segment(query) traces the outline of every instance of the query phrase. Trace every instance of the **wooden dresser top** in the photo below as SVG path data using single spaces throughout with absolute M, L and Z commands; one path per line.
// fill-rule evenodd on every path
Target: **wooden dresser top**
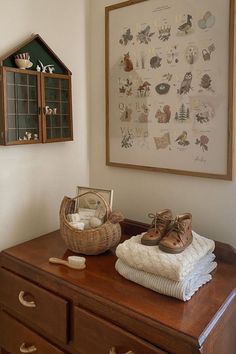
M 8 249 L 1 253 L 0 262 L 3 267 L 7 268 L 7 264 L 15 262 L 20 263 L 22 268 L 24 267 L 32 269 L 35 273 L 39 272 L 43 275 L 47 275 L 52 281 L 60 279 L 64 285 L 82 290 L 83 292 L 106 300 L 110 305 L 115 304 L 132 312 L 136 315 L 158 323 L 162 328 L 167 327 L 171 330 L 175 330 L 191 338 L 201 344 L 209 333 L 222 314 L 235 298 L 236 294 L 236 257 L 233 249 L 226 245 L 217 243 L 216 251 L 218 266 L 213 276 L 213 280 L 198 291 L 189 302 L 185 303 L 176 299 L 166 296 L 161 295 L 122 278 L 116 271 L 114 266 L 116 261 L 116 257 L 113 251 L 109 251 L 104 254 L 97 256 L 86 256 L 87 269 L 80 271 L 69 269 L 63 266 L 50 264 L 47 260 L 51 257 L 65 258 L 73 253 L 67 250 L 58 230 L 56 231 Z M 130 230 L 126 228 L 124 233 L 128 234 Z

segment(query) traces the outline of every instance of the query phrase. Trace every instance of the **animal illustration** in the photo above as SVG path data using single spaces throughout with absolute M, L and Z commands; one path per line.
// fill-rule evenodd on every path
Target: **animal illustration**
M 185 33 L 187 35 L 192 27 L 192 16 L 188 14 L 187 17 L 187 22 L 186 22 L 178 27 L 178 30 Z
M 163 108 L 163 112 L 159 109 L 156 113 L 155 118 L 157 118 L 159 124 L 160 123 L 168 123 L 170 121 L 171 115 L 170 107 L 169 105 L 165 105 Z
M 133 64 L 130 58 L 129 52 L 126 54 L 124 54 L 124 58 L 123 63 L 124 67 L 124 71 L 129 72 L 133 70 Z
M 185 141 L 187 137 L 187 132 L 185 131 L 183 131 L 177 138 L 175 141 L 177 142 L 180 141 Z
M 178 93 L 181 94 L 179 95 L 186 94 L 190 91 L 191 87 L 192 78 L 192 74 L 191 72 L 187 72 L 185 75 L 185 76 L 182 82 L 179 91 L 178 89 Z
M 175 141 L 176 141 L 179 145 L 186 146 L 190 144 L 188 140 L 187 139 L 187 132 L 185 131 L 183 131 L 177 138 Z

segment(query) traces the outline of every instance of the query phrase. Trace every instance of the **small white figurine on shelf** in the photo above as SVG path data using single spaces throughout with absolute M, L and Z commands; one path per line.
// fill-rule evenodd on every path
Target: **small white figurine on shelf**
M 45 106 L 45 114 L 48 115 L 56 115 L 57 113 L 57 108 L 50 108 L 50 106 Z
M 55 70 L 54 66 L 48 66 L 48 71 L 49 73 L 53 73 Z
M 40 72 L 40 71 L 44 73 L 49 72 L 49 73 L 53 73 L 55 70 L 54 66 L 55 65 L 51 64 L 44 66 L 42 62 L 39 59 L 38 61 L 40 65 L 41 66 L 37 65 L 36 70 Z
M 33 133 L 29 132 L 26 131 L 24 136 L 24 140 L 31 140 L 32 136 L 32 134 Z
M 38 134 L 34 134 L 33 136 L 34 140 L 38 140 Z
M 46 106 L 45 109 L 45 113 L 46 115 L 50 115 L 54 112 L 53 111 L 49 106 Z

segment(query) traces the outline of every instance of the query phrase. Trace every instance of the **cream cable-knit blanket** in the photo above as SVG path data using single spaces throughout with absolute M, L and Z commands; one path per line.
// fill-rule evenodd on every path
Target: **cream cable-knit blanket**
M 116 253 L 117 257 L 124 261 L 128 265 L 132 268 L 156 275 L 159 275 L 166 278 L 177 281 L 183 280 L 189 272 L 190 273 L 193 269 L 195 264 L 202 258 L 208 254 L 213 252 L 215 247 L 215 242 L 199 235 L 193 231 L 193 240 L 190 246 L 187 247 L 182 253 L 176 254 L 171 254 L 161 251 L 158 246 L 146 246 L 141 244 L 141 238 L 143 234 L 135 236 L 117 246 Z
M 125 263 L 122 260 L 118 259 L 115 266 L 117 271 L 125 278 L 157 292 L 166 295 L 177 298 L 181 300 L 186 301 L 190 300 L 194 293 L 202 286 L 208 282 L 212 279 L 211 272 L 216 268 L 217 264 L 213 261 L 215 257 L 213 254 L 209 254 L 196 263 L 194 269 L 188 274 L 184 280 L 178 282 L 159 276 L 135 269 L 129 266 Z

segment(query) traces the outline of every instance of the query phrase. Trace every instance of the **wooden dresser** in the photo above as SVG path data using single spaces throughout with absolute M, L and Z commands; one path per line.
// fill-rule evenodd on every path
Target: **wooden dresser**
M 192 354 L 196 353 L 209 354 L 236 354 L 236 256 L 233 248 L 217 242 L 216 252 L 218 263 L 218 267 L 211 282 L 203 287 L 189 302 L 185 303 L 175 299 L 157 294 L 123 278 L 114 269 L 116 258 L 113 250 L 99 256 L 87 256 L 87 269 L 82 271 L 72 270 L 60 265 L 49 264 L 48 259 L 52 257 L 66 257 L 72 253 L 67 251 L 58 230 L 28 242 L 3 251 L 0 255 L 0 340 L 1 354 L 33 353 L 44 354 L 59 354 L 63 353 L 78 354 L 146 354 Z M 123 238 L 143 231 L 147 225 L 128 221 L 123 226 Z

